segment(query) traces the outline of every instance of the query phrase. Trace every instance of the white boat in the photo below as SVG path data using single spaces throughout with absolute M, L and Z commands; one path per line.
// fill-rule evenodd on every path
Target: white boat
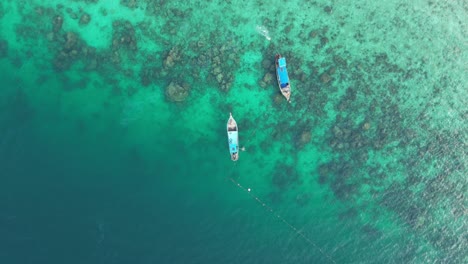
M 238 134 L 238 129 L 237 124 L 233 117 L 231 113 L 229 119 L 227 123 L 227 130 L 229 149 L 232 161 L 237 161 L 239 157 L 239 153 Z

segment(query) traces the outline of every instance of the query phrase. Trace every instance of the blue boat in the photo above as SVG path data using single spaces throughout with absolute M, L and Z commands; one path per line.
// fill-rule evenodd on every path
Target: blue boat
M 286 98 L 288 102 L 290 102 L 291 90 L 289 78 L 286 66 L 286 59 L 279 54 L 276 54 L 275 58 L 276 72 L 279 87 L 280 91 L 285 98 Z
M 239 156 L 238 132 L 238 129 L 237 124 L 233 117 L 231 113 L 230 112 L 230 117 L 227 123 L 227 130 L 229 149 L 232 161 L 237 161 Z

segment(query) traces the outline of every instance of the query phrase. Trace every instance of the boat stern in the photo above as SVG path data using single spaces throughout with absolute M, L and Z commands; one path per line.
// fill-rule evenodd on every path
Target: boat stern
M 231 156 L 231 160 L 233 161 L 237 161 L 239 156 L 238 152 L 236 153 L 232 153 Z

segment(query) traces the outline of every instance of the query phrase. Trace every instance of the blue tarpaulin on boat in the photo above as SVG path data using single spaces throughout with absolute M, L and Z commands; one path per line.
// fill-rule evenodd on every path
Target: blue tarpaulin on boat
M 237 144 L 231 144 L 229 145 L 230 149 L 230 153 L 236 153 L 238 152 L 238 148 Z
M 286 67 L 286 60 L 283 56 L 283 58 L 279 58 L 278 61 L 279 68 L 280 67 Z
M 281 68 L 281 64 L 280 62 L 285 58 L 281 58 L 279 61 L 279 67 L 277 69 L 277 73 L 280 79 L 281 86 L 284 87 L 288 82 L 289 84 L 289 79 L 287 70 L 285 66 Z M 284 60 L 284 65 L 285 65 L 285 61 Z

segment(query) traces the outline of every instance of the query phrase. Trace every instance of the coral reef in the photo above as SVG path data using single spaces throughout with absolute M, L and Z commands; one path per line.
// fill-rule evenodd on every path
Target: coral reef
M 175 81 L 171 81 L 171 83 L 166 87 L 165 92 L 166 95 L 169 100 L 175 102 L 181 102 L 185 100 L 188 96 L 189 95 L 190 87 L 187 83 L 180 84 Z

